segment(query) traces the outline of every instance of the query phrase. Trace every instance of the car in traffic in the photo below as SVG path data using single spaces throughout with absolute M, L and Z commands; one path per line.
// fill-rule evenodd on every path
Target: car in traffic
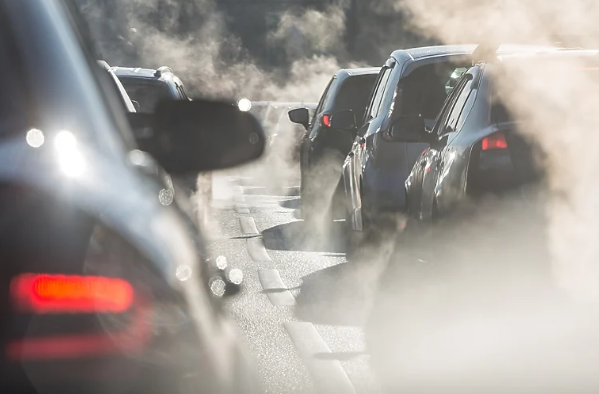
M 432 130 L 427 130 L 421 117 L 411 114 L 391 125 L 391 132 L 402 141 L 427 141 L 431 146 L 419 156 L 406 182 L 409 219 L 405 231 L 397 236 L 395 248 L 380 278 L 377 295 L 365 329 L 373 367 L 378 370 L 382 386 L 389 392 L 437 392 L 436 388 L 462 392 L 494 392 L 500 387 L 510 387 L 516 392 L 541 391 L 568 392 L 574 386 L 578 391 L 593 392 L 598 385 L 593 371 L 586 372 L 587 354 L 595 355 L 594 327 L 584 320 L 596 306 L 581 289 L 587 273 L 573 262 L 589 251 L 577 243 L 581 230 L 589 229 L 579 223 L 581 216 L 593 215 L 593 205 L 586 191 L 577 202 L 578 182 L 596 183 L 582 176 L 580 141 L 597 122 L 594 108 L 599 80 L 599 51 L 573 49 L 523 54 L 497 54 L 497 47 L 487 46 L 473 54 L 473 64 L 460 78 L 445 103 Z M 573 243 L 567 254 L 559 254 L 567 243 Z M 580 322 L 564 328 L 563 321 Z
M 355 129 L 334 127 L 330 120 L 339 113 L 347 113 L 354 124 L 361 121 L 380 68 L 340 69 L 329 81 L 312 116 L 307 107 L 298 107 L 289 111 L 289 119 L 293 122 L 304 126 L 306 130 L 300 145 L 301 199 L 301 214 L 304 221 L 323 220 L 326 224 L 339 215 L 344 216 L 345 211 L 336 209 L 343 200 L 343 189 L 341 179 L 341 168 L 345 157 L 351 148 L 351 144 L 355 136 Z
M 419 222 L 433 223 L 463 207 L 466 200 L 492 194 L 503 194 L 544 179 L 544 169 L 540 166 L 539 149 L 520 132 L 524 121 L 514 115 L 495 93 L 502 82 L 499 76 L 503 66 L 515 64 L 528 65 L 541 69 L 540 64 L 558 60 L 565 56 L 580 57 L 586 62 L 596 65 L 598 52 L 594 50 L 564 50 L 555 53 L 541 54 L 536 56 L 508 55 L 482 60 L 469 69 L 461 78 L 442 109 L 435 125 L 429 133 L 417 119 L 400 121 L 414 122 L 415 127 L 408 131 L 416 139 L 428 141 L 430 145 L 416 161 L 405 183 L 409 218 Z M 408 133 L 402 138 L 399 129 L 397 138 L 409 140 Z M 589 65 L 587 72 L 597 70 Z
M 121 392 L 239 393 L 257 390 L 251 363 L 240 340 L 218 301 L 227 290 L 225 282 L 207 262 L 204 248 L 170 194 L 165 192 L 162 182 L 147 169 L 154 159 L 169 173 L 176 174 L 234 166 L 260 157 L 266 144 L 260 125 L 251 115 L 239 111 L 235 103 L 204 101 L 165 101 L 151 114 L 129 112 L 129 120 L 111 81 L 101 71 L 92 53 L 88 33 L 73 0 L 36 0 L 0 2 L 0 66 L 3 90 L 0 100 L 0 150 L 0 193 L 2 216 L 0 247 L 3 261 L 0 278 L 0 391 L 8 393 Z M 134 138 L 129 122 L 147 125 L 151 132 Z
M 350 237 L 360 232 L 397 226 L 396 215 L 406 211 L 405 182 L 415 162 L 428 145 L 427 141 L 414 140 L 408 141 L 395 139 L 390 131 L 392 123 L 407 115 L 419 115 L 428 129 L 432 128 L 439 112 L 459 75 L 471 66 L 471 55 L 477 45 L 445 45 L 399 50 L 393 52 L 381 70 L 365 116 L 364 124 L 359 127 L 355 141 L 343 165 L 343 175 L 346 199 L 347 221 L 351 230 Z M 554 47 L 526 45 L 505 45 L 500 48 L 499 52 L 511 53 L 554 50 Z M 340 127 L 351 127 L 351 124 L 344 124 L 339 117 Z M 334 116 L 332 120 L 334 126 L 337 121 Z
M 189 100 L 184 84 L 179 77 L 174 74 L 171 68 L 164 66 L 157 69 L 137 68 L 120 67 L 116 66 L 111 69 L 121 82 L 131 99 L 139 103 L 139 112 L 152 113 L 157 104 L 162 100 Z

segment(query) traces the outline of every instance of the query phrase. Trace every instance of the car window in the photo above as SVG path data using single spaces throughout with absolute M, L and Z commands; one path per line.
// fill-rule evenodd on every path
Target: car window
M 392 69 L 385 67 L 381 72 L 377 85 L 373 93 L 372 100 L 368 112 L 368 118 L 372 119 L 378 116 L 380 109 L 382 100 L 387 89 L 388 81 L 391 74 Z
M 146 80 L 138 78 L 121 78 L 121 81 L 131 100 L 137 101 L 140 107 L 138 112 L 147 113 L 153 113 L 157 105 L 160 101 L 172 99 L 172 94 L 167 84 L 156 80 Z
M 354 113 L 356 121 L 363 119 L 365 111 L 375 83 L 376 82 L 377 74 L 373 74 L 367 75 L 354 76 L 346 79 L 340 88 L 339 92 L 336 96 L 333 106 L 333 110 L 338 111 L 336 110 L 351 109 Z
M 322 112 L 329 99 L 330 94 L 331 92 L 331 88 L 333 84 L 336 79 L 336 76 L 333 76 L 327 85 L 322 95 L 318 105 L 315 111 L 312 119 L 311 124 L 315 124 L 316 120 L 316 116 Z
M 447 96 L 446 86 L 452 75 L 455 70 L 455 66 L 448 62 L 441 62 L 422 66 L 416 69 L 406 77 L 402 79 L 398 85 L 395 105 L 393 106 L 394 110 L 399 111 L 399 115 L 419 114 L 426 119 L 434 119 L 442 108 Z M 393 114 L 394 118 L 398 115 Z
M 433 131 L 434 134 L 443 134 L 448 118 L 454 107 L 456 103 L 456 97 L 460 94 L 468 80 L 467 76 L 463 76 L 458 82 L 455 87 L 447 98 L 437 118 Z
M 448 117 L 447 123 L 445 128 L 444 133 L 449 133 L 454 132 L 458 130 L 458 121 L 463 111 L 469 96 L 472 92 L 472 86 L 473 80 L 471 76 L 467 74 L 466 79 L 460 92 L 456 97 L 455 104 L 451 112 Z

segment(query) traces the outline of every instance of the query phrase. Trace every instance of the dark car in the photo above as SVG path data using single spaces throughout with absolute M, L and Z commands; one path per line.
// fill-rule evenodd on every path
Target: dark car
M 538 166 L 538 150 L 517 131 L 522 125 L 522 120 L 513 117 L 493 93 L 499 83 L 497 75 L 503 64 L 517 63 L 524 65 L 531 57 L 512 56 L 500 57 L 501 62 L 481 62 L 473 66 L 463 75 L 445 104 L 432 131 L 419 130 L 423 139 L 430 141 L 430 146 L 417 160 L 405 184 L 410 217 L 417 221 L 432 222 L 449 215 L 461 206 L 467 199 L 480 197 L 490 193 L 501 194 L 533 183 L 543 178 L 543 171 Z M 557 53 L 533 57 L 537 62 L 548 61 L 553 57 L 574 56 L 588 56 L 590 61 L 597 57 L 597 51 L 562 50 Z M 540 106 L 543 100 L 537 99 Z
M 338 128 L 332 127 L 331 120 L 339 112 L 349 113 L 351 119 L 361 120 L 367 105 L 369 97 L 380 68 L 362 68 L 358 69 L 344 69 L 337 72 L 331 79 L 323 93 L 314 114 L 310 119 L 309 109 L 305 107 L 295 108 L 289 112 L 289 119 L 293 122 L 304 125 L 307 131 L 303 139 L 300 150 L 301 190 L 301 211 L 303 220 L 324 219 L 330 221 L 339 214 L 332 208 L 340 205 L 338 201 L 343 201 L 343 191 L 341 179 L 341 168 L 344 158 L 351 148 L 351 143 L 355 135 L 355 131 L 348 127 Z M 340 213 L 343 218 L 344 212 L 341 208 Z
M 249 114 L 241 113 L 233 103 L 174 101 L 162 103 L 153 115 L 130 113 L 152 128 L 141 141 L 134 138 L 120 100 L 106 74 L 102 74 L 89 49 L 89 37 L 72 1 L 46 0 L 4 1 L 0 1 L 0 75 L 4 92 L 0 97 L 0 199 L 1 219 L 0 252 L 3 261 L 0 276 L 0 393 L 128 392 L 161 393 L 174 392 L 240 393 L 254 390 L 253 367 L 218 299 L 223 281 L 207 263 L 203 247 L 159 179 L 145 168 L 151 166 L 150 153 L 167 172 L 174 174 L 232 166 L 258 158 L 264 149 L 264 135 L 256 120 Z
M 597 129 L 596 105 L 599 80 L 599 50 L 564 50 L 542 53 L 497 56 L 495 49 L 487 49 L 484 58 L 474 55 L 475 63 L 460 79 L 444 105 L 431 132 L 415 121 L 410 132 L 431 143 L 429 148 L 418 158 L 406 183 L 410 218 L 405 231 L 397 236 L 395 249 L 382 273 L 365 333 L 372 364 L 386 392 L 450 392 L 471 393 L 507 391 L 569 393 L 574 386 L 578 392 L 596 392 L 599 384 L 595 371 L 585 366 L 597 364 L 597 321 L 585 319 L 593 315 L 597 302 L 588 295 L 597 288 L 586 284 L 587 277 L 594 278 L 595 232 L 584 221 L 595 214 L 595 178 L 583 175 L 585 164 L 594 175 L 596 158 L 585 158 L 579 147 L 587 141 L 588 131 Z M 586 152 L 593 153 L 593 145 Z
M 157 104 L 162 100 L 188 100 L 189 98 L 182 82 L 173 72 L 169 67 L 164 66 L 156 70 L 152 69 L 138 68 L 112 67 L 112 70 L 122 83 L 125 89 L 132 100 L 139 103 L 139 108 L 138 112 L 148 113 L 152 113 Z
M 449 84 L 452 73 L 471 64 L 470 55 L 476 46 L 467 45 L 463 46 L 439 46 L 394 51 L 381 70 L 364 119 L 364 124 L 358 129 L 357 136 L 343 166 L 343 175 L 346 198 L 347 220 L 351 229 L 359 231 L 367 229 L 382 215 L 401 211 L 405 205 L 404 182 L 416 158 L 426 147 L 427 143 L 398 143 L 390 138 L 389 129 L 390 122 L 406 114 L 420 114 L 430 128 L 434 124 L 434 120 L 446 97 L 446 88 Z
M 343 173 L 347 203 L 348 221 L 351 229 L 359 231 L 375 228 L 384 223 L 395 225 L 394 220 L 380 222 L 381 218 L 393 218 L 396 213 L 405 212 L 406 206 L 405 182 L 416 160 L 428 146 L 428 142 L 418 139 L 397 139 L 391 131 L 391 123 L 407 121 L 402 127 L 411 128 L 410 119 L 404 117 L 412 115 L 422 118 L 426 127 L 431 128 L 457 76 L 471 65 L 471 55 L 476 45 L 455 46 L 441 46 L 407 49 L 393 52 L 381 71 L 366 114 L 364 125 L 360 127 L 352 148 L 343 165 Z M 502 46 L 501 51 L 513 52 L 546 50 L 550 48 L 522 45 Z

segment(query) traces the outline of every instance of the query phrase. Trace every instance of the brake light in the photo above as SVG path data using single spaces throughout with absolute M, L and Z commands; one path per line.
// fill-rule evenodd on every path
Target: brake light
M 327 127 L 331 127 L 331 115 L 327 114 L 323 114 L 325 115 L 322 115 L 322 121 L 323 125 Z
M 131 285 L 125 280 L 114 278 L 91 276 L 48 275 L 44 274 L 23 274 L 13 279 L 11 283 L 11 298 L 16 308 L 24 312 L 41 313 L 119 313 L 128 310 L 132 303 L 133 297 L 133 290 Z
M 482 151 L 497 149 L 507 149 L 508 146 L 503 133 L 499 132 L 487 137 L 482 140 Z

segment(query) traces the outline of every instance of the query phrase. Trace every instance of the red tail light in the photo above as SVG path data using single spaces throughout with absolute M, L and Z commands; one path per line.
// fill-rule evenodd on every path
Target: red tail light
M 497 149 L 507 149 L 508 146 L 503 133 L 499 132 L 487 137 L 482 140 L 482 151 Z
M 90 276 L 79 276 L 23 274 L 13 279 L 11 283 L 11 296 L 14 306 L 22 311 L 37 313 L 117 313 L 127 311 L 133 302 L 133 288 L 127 281 L 121 279 Z
M 327 114 L 323 114 L 325 115 L 322 115 L 322 121 L 323 125 L 327 127 L 331 127 L 331 115 Z

